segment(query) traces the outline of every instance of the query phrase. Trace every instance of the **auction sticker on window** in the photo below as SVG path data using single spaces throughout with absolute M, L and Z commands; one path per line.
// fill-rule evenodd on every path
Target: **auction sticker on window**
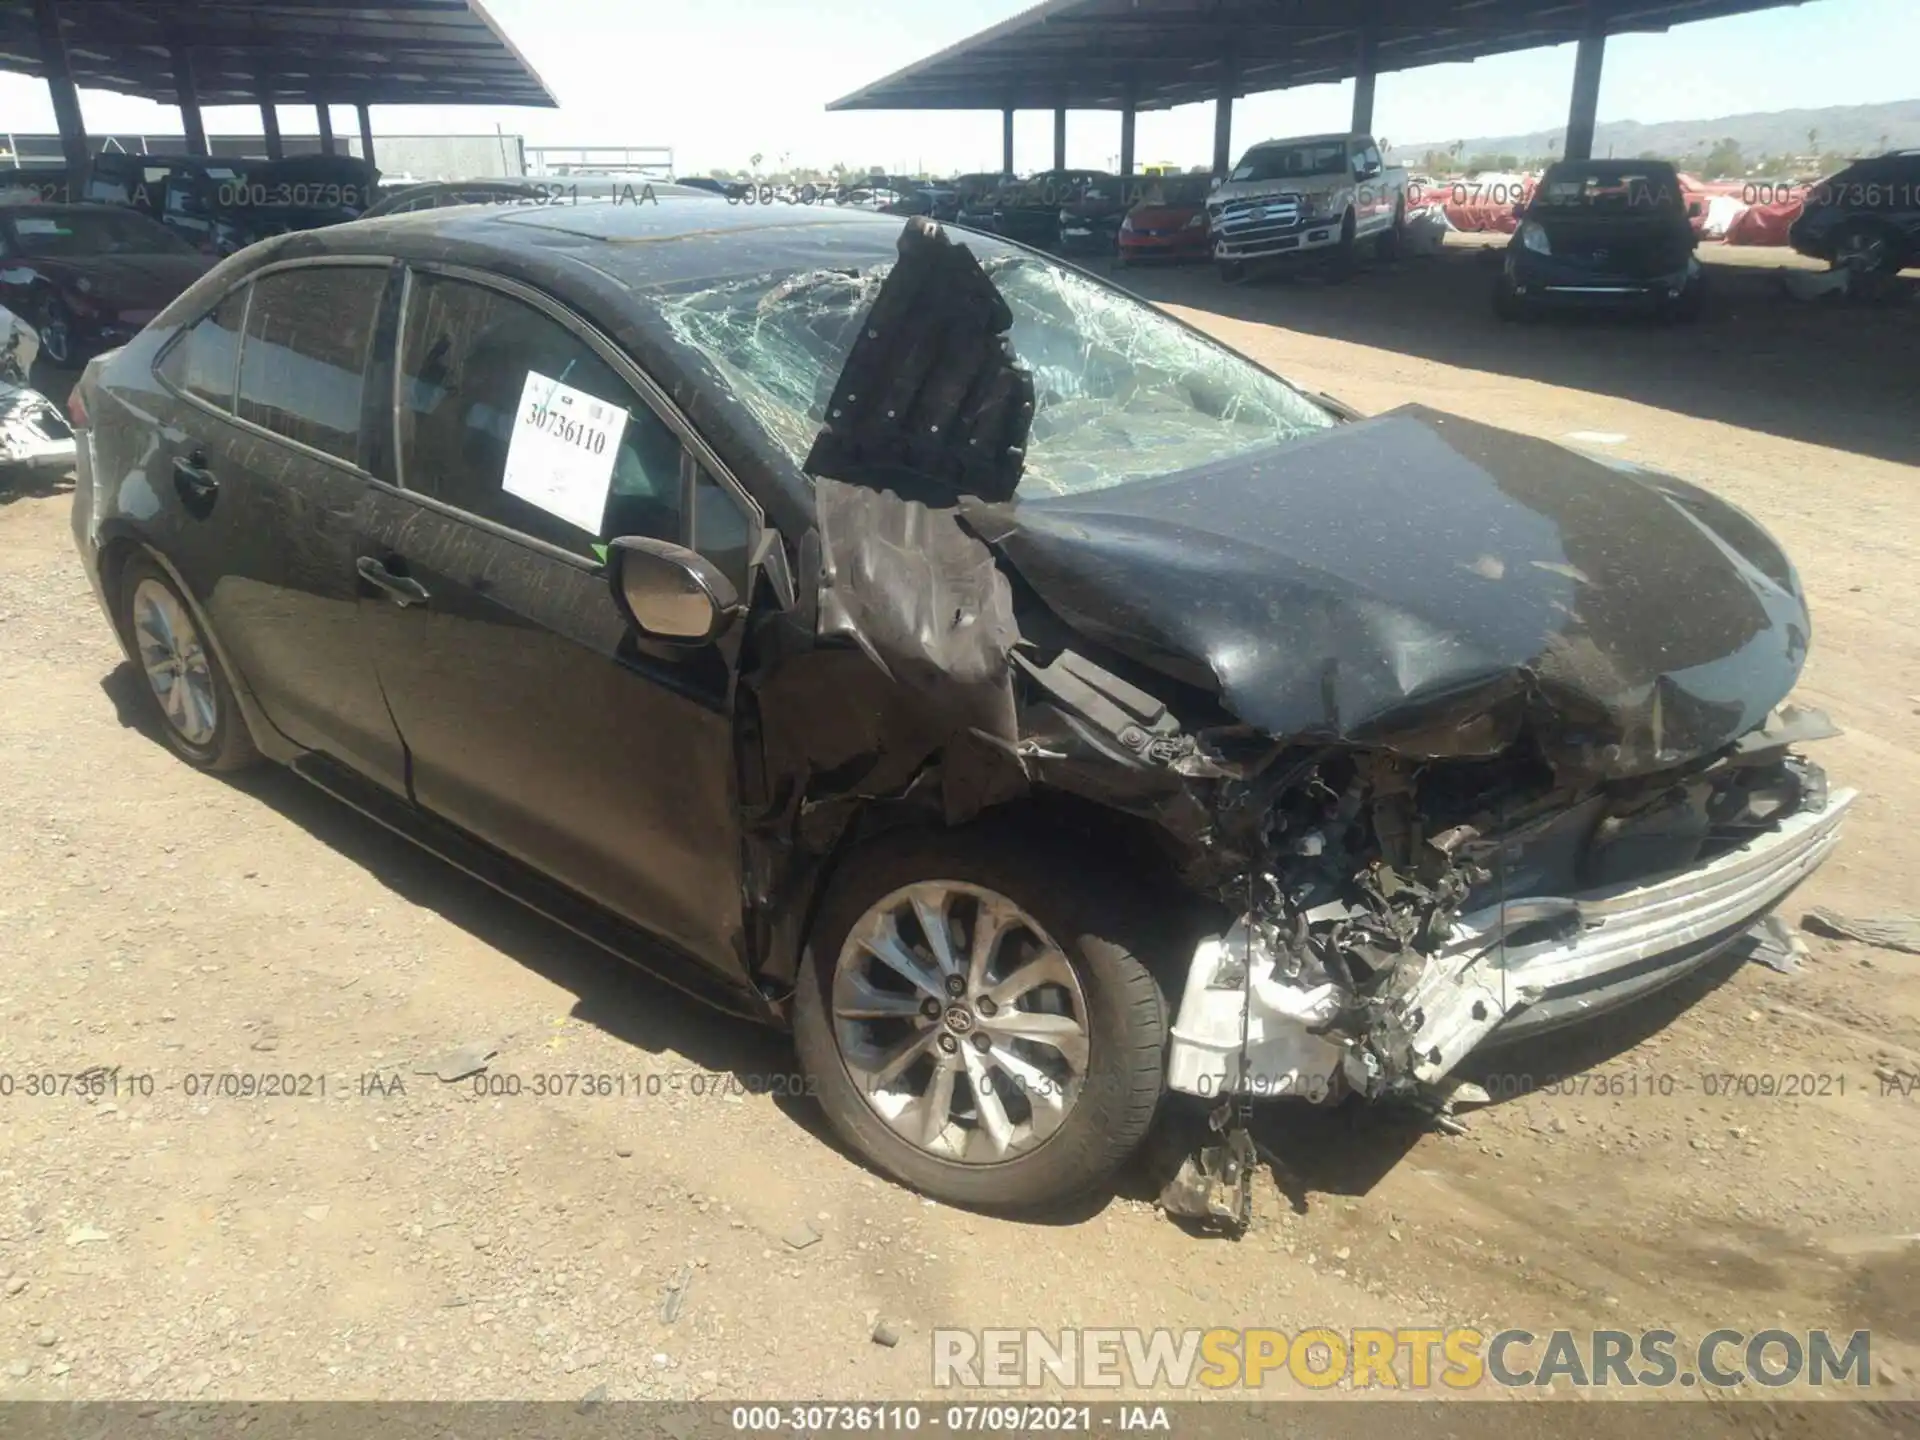
M 596 536 L 601 529 L 614 466 L 628 417 L 626 410 L 531 370 L 527 375 L 509 447 L 502 489 Z

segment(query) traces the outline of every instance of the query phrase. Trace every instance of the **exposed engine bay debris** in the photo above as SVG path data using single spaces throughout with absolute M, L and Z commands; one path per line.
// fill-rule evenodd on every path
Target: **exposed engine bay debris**
M 62 470 L 73 466 L 75 438 L 65 416 L 44 396 L 30 386 L 29 376 L 40 346 L 37 333 L 6 308 L 0 306 L 0 477 L 9 471 Z
M 1167 1080 L 1173 1090 L 1217 1100 L 1209 1133 L 1161 1196 L 1169 1212 L 1231 1228 L 1245 1224 L 1254 1152 L 1243 1121 L 1247 1099 L 1382 1100 L 1417 1105 L 1444 1129 L 1474 1096 L 1451 1072 L 1493 1032 L 1543 1031 L 1633 999 L 1727 951 L 1827 855 L 1851 798 L 1791 747 L 1835 732 L 1823 715 L 1788 704 L 1811 631 L 1794 567 L 1758 524 L 1698 486 L 1414 406 L 1369 420 L 1289 421 L 1304 395 L 1221 398 L 1205 366 L 1132 351 L 1116 326 L 1113 361 L 1096 348 L 1058 375 L 1013 342 L 1026 303 L 935 226 L 914 220 L 884 278 L 824 275 L 755 290 L 751 325 L 785 358 L 757 379 L 735 315 L 708 294 L 679 319 L 778 434 L 816 433 L 806 455 L 819 513 L 818 545 L 798 559 L 800 608 L 756 636 L 745 678 L 766 762 L 749 794 L 751 879 L 768 984 L 790 978 L 797 943 L 791 905 L 841 845 L 897 823 L 962 824 L 1001 805 L 1032 804 L 1119 833 L 1218 921 L 1182 974 L 1161 977 L 1174 1008 Z M 1198 453 L 1174 473 L 1141 482 L 1110 460 L 1137 437 L 1137 398 L 1157 413 L 1239 406 L 1271 444 Z M 1060 468 L 1057 447 L 1028 486 L 1068 396 L 1108 406 L 1107 473 Z M 872 304 L 865 327 L 818 350 L 822 315 L 853 296 Z

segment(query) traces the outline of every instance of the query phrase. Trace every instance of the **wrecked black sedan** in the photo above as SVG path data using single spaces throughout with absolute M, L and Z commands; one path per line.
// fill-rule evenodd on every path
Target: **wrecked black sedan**
M 87 571 L 174 751 L 213 771 L 271 758 L 595 941 L 732 1011 L 792 1028 L 809 1088 L 856 1151 L 926 1193 L 968 1205 L 1030 1207 L 1098 1186 L 1140 1142 L 1165 1095 L 1433 1100 L 1482 1041 L 1580 1018 L 1664 984 L 1726 948 L 1830 852 L 1851 799 L 1792 747 L 1824 729 L 1787 705 L 1810 635 L 1796 572 L 1756 522 L 1697 487 L 1414 406 L 1366 419 L 1288 383 L 1126 292 L 1009 241 L 861 212 L 659 204 L 450 209 L 284 236 L 227 260 L 77 387 L 85 431 L 72 522 Z

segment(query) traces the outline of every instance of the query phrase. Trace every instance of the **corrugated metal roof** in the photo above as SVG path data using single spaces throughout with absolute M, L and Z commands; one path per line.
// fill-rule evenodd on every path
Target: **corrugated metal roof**
M 1376 74 L 1568 42 L 1580 38 L 1589 23 L 1588 0 L 1205 0 L 1048 0 L 834 102 L 827 109 L 1121 108 L 1131 94 L 1139 109 L 1158 109 L 1214 98 L 1225 83 L 1238 95 L 1346 80 L 1359 71 L 1364 35 L 1373 35 Z M 1594 23 L 1609 34 L 1666 30 L 1672 25 L 1766 9 L 1803 0 L 1592 0 Z
M 558 105 L 556 98 L 495 22 L 475 0 L 388 0 L 375 6 L 319 0 L 59 0 L 60 26 L 74 82 L 81 87 L 135 95 L 168 104 L 176 103 L 175 55 L 187 53 L 200 105 L 255 104 L 265 88 L 281 103 Z M 0 0 L 0 69 L 43 77 L 39 33 L 31 0 Z

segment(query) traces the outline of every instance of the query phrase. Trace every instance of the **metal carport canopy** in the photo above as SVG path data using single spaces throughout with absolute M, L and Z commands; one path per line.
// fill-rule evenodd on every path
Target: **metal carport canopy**
M 56 20 L 73 84 L 174 104 L 186 92 L 201 105 L 257 104 L 264 96 L 279 104 L 464 104 L 556 107 L 555 97 L 492 19 L 473 0 L 388 0 L 374 7 L 329 0 L 31 0 L 0 0 L 0 68 L 45 78 L 44 19 Z
M 1802 0 L 1372 0 L 1049 0 L 829 104 L 828 109 L 1159 109 L 1231 95 L 1243 95 L 1449 62 L 1624 33 L 1664 31 L 1672 25 L 1767 9 Z

